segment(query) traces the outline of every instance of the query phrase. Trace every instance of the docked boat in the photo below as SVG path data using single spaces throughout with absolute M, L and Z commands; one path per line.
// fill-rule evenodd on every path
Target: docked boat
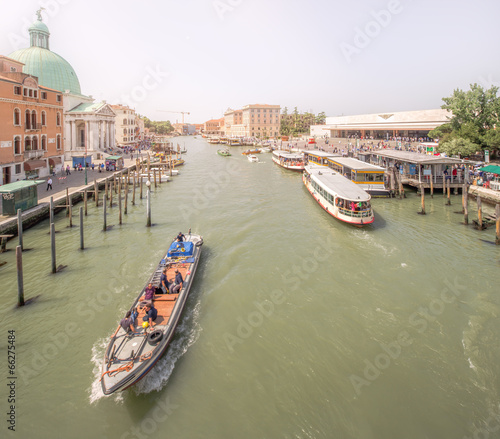
M 257 156 L 253 155 L 247 155 L 247 159 L 251 162 L 258 162 L 259 160 Z
M 165 255 L 161 260 L 150 278 L 135 300 L 130 308 L 131 313 L 135 308 L 139 313 L 136 321 L 135 332 L 125 330 L 120 323 L 106 350 L 102 366 L 101 385 L 103 391 L 106 395 L 125 390 L 136 383 L 146 375 L 165 352 L 173 336 L 189 294 L 200 258 L 203 239 L 200 235 L 196 235 L 189 232 L 182 242 L 173 241 Z M 182 287 L 177 294 L 155 294 L 153 304 L 157 312 L 157 317 L 154 321 L 154 329 L 143 323 L 145 312 L 142 305 L 145 295 L 146 286 L 150 283 L 156 289 L 156 293 L 161 293 L 160 284 L 160 277 L 166 267 L 168 280 L 173 279 L 177 270 L 181 273 L 183 280 Z
M 303 179 L 303 183 L 314 198 L 329 214 L 342 221 L 360 227 L 374 222 L 374 214 L 371 205 L 371 196 L 357 185 L 337 172 L 323 166 L 315 165 L 308 165 L 304 167 Z
M 219 144 L 220 141 L 218 137 L 212 137 L 207 139 L 208 143 L 213 144 Z
M 219 149 L 218 151 L 217 149 L 217 154 L 221 156 L 226 157 L 231 156 L 231 153 L 226 149 Z
M 299 153 L 291 153 L 278 150 L 274 150 L 272 158 L 273 162 L 282 167 L 290 170 L 303 172 L 305 166 L 303 154 Z
M 261 153 L 261 150 L 259 149 L 251 149 L 247 150 L 241 153 L 244 155 L 248 155 Z
M 228 144 L 228 138 L 226 137 L 220 137 L 219 139 L 219 143 L 222 144 Z
M 242 144 L 242 143 L 241 139 L 237 138 L 231 138 L 229 139 L 228 140 L 228 144 L 231 146 L 241 146 Z
M 272 152 L 272 151 L 271 147 L 266 146 L 266 147 L 259 148 L 261 149 L 259 150 L 263 153 L 267 153 Z

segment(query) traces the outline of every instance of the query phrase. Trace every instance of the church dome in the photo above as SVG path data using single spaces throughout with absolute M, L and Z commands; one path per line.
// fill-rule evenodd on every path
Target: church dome
M 77 76 L 74 70 L 66 60 L 57 54 L 49 50 L 49 37 L 50 33 L 48 28 L 42 21 L 40 11 L 38 13 L 38 20 L 30 26 L 29 30 L 31 47 L 18 50 L 7 56 L 18 61 L 24 63 L 23 73 L 30 74 L 38 77 L 38 81 L 40 85 L 57 90 L 64 93 L 67 90 L 74 94 L 81 94 L 80 84 Z

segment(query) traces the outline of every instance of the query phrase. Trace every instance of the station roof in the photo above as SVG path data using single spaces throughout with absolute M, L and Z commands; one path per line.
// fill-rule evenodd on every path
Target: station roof
M 463 163 L 462 159 L 424 154 L 415 152 L 395 150 L 386 150 L 382 151 L 373 151 L 369 153 L 378 156 L 410 163 L 421 164 L 454 164 Z

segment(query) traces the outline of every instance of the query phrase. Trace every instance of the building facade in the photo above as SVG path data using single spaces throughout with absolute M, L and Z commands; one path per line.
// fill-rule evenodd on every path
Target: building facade
M 224 125 L 224 118 L 219 118 L 221 119 L 213 119 L 208 121 L 204 123 L 203 130 L 203 134 L 205 134 L 211 136 L 221 136 L 225 135 Z
M 137 123 L 138 118 L 134 110 L 125 105 L 110 105 L 116 115 L 115 126 L 115 138 L 117 146 L 125 146 L 132 147 L 140 140 L 139 131 L 139 127 Z
M 275 138 L 279 136 L 281 120 L 280 117 L 280 105 L 255 104 L 245 105 L 241 110 L 235 110 L 229 109 L 224 113 L 225 129 L 227 137 L 244 137 L 267 138 Z
M 426 137 L 430 131 L 437 127 L 449 122 L 452 115 L 448 110 L 438 109 L 374 114 L 332 117 L 327 117 L 325 125 L 321 125 L 311 126 L 311 135 L 345 138 L 355 136 L 366 138 L 381 139 L 385 139 L 393 137 L 404 137 L 417 138 Z
M 37 77 L 22 73 L 23 63 L 0 55 L 0 119 L 1 123 L 0 136 L 0 184 L 6 184 L 20 180 L 44 177 L 53 172 L 60 171 L 63 165 L 63 110 L 62 94 L 58 91 L 39 85 Z

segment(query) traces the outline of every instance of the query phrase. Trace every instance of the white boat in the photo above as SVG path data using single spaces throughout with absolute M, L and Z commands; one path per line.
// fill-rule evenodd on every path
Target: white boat
M 278 150 L 274 150 L 272 159 L 275 163 L 283 168 L 295 171 L 303 171 L 305 166 L 303 154 L 299 153 L 291 153 Z
M 231 146 L 241 146 L 242 144 L 242 143 L 241 139 L 237 138 L 231 138 L 228 140 L 228 144 Z
M 219 138 L 217 137 L 211 137 L 213 138 L 208 138 L 208 143 L 213 144 L 219 144 Z
M 371 196 L 357 185 L 337 172 L 327 167 L 316 165 L 307 165 L 304 170 L 303 177 L 303 183 L 314 198 L 329 214 L 342 221 L 360 227 L 374 222 L 374 214 L 371 205 Z
M 271 152 L 271 148 L 269 147 L 264 147 L 260 148 L 261 151 L 262 152 L 266 153 Z
M 252 154 L 248 155 L 247 156 L 248 160 L 251 162 L 258 162 L 259 160 L 257 156 Z

